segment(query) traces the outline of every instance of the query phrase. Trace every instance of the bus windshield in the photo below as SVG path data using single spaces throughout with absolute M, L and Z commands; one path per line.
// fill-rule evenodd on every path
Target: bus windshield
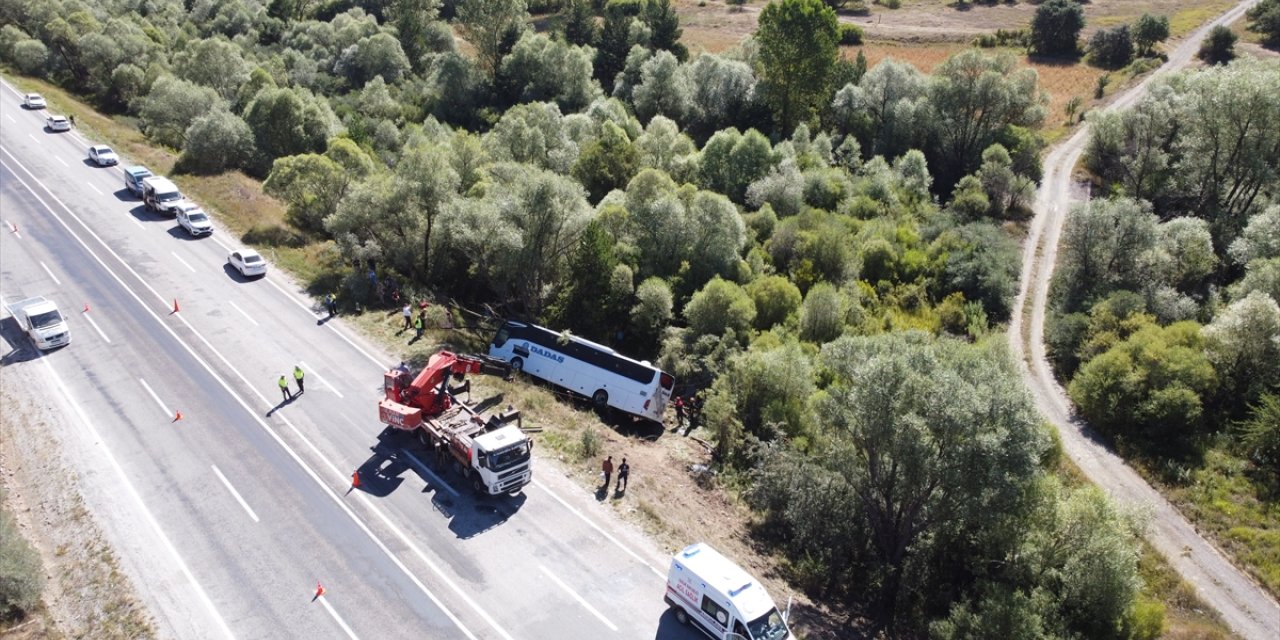
M 776 607 L 766 614 L 748 624 L 750 635 L 753 640 L 786 640 L 790 632 Z

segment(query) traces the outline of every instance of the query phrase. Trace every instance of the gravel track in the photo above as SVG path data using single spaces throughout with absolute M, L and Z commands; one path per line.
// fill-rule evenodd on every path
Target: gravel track
M 1272 640 L 1280 636 L 1280 604 L 1196 530 L 1178 510 L 1103 443 L 1075 415 L 1065 391 L 1053 375 L 1046 356 L 1044 333 L 1048 288 L 1054 270 L 1062 227 L 1071 204 L 1085 193 L 1071 175 L 1085 147 L 1089 132 L 1087 124 L 1049 153 L 1044 160 L 1044 178 L 1035 201 L 1035 215 L 1024 247 L 1020 286 L 1009 330 L 1010 342 L 1038 407 L 1059 431 L 1066 453 L 1088 478 L 1122 503 L 1151 511 L 1151 520 L 1146 536 L 1207 604 L 1215 609 L 1234 632 L 1247 639 Z M 1156 74 L 1187 66 L 1210 27 L 1235 21 L 1258 0 L 1246 0 L 1202 27 L 1169 53 L 1169 60 Z M 1152 76 L 1116 98 L 1106 109 L 1122 109 L 1133 105 L 1144 96 Z

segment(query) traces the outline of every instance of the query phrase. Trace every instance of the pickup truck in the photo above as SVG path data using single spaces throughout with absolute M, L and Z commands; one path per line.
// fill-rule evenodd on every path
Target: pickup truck
M 19 301 L 9 306 L 10 311 L 38 349 L 47 350 L 67 345 L 70 341 L 69 329 L 65 318 L 59 311 L 55 303 L 43 297 L 38 296 Z

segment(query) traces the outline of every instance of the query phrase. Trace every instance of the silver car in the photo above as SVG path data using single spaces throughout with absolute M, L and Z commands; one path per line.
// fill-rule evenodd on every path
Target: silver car
M 46 121 L 46 125 L 49 130 L 53 132 L 63 132 L 70 131 L 71 127 L 69 120 L 64 116 L 52 115 L 47 117 Z
M 109 146 L 103 145 L 93 145 L 88 148 L 88 158 L 98 166 L 112 166 L 118 164 L 119 160 L 118 156 Z

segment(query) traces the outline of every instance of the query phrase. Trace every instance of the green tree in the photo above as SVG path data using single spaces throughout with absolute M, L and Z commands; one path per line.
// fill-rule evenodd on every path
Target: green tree
M 1247 403 L 1254 402 L 1264 393 L 1280 385 L 1280 303 L 1263 293 L 1254 291 L 1222 310 L 1203 331 L 1206 353 L 1221 379 L 1225 407 L 1237 412 Z
M 510 31 L 523 32 L 528 15 L 526 0 L 468 0 L 458 4 L 456 20 L 464 37 L 475 47 L 481 68 L 491 78 L 495 76 L 500 67 L 503 55 L 503 41 Z
M 636 303 L 631 309 L 631 320 L 630 325 L 636 341 L 646 350 L 652 346 L 673 317 L 673 296 L 669 285 L 661 278 L 651 277 L 643 281 L 635 290 Z
M 263 185 L 264 192 L 287 203 L 286 216 L 290 223 L 305 231 L 318 232 L 325 230 L 325 220 L 336 211 L 351 179 L 345 169 L 339 164 L 326 156 L 318 154 L 303 154 L 279 158 L 274 161 L 271 171 Z
M 234 43 L 221 38 L 198 40 L 175 54 L 175 68 L 180 77 L 200 85 L 212 88 L 225 100 L 232 100 L 241 86 L 249 79 L 250 67 L 243 57 L 241 47 Z
M 1046 56 L 1073 55 L 1078 53 L 1078 35 L 1085 25 L 1084 12 L 1082 6 L 1072 0 L 1049 0 L 1037 7 L 1030 29 L 1030 48 L 1032 52 Z
M 846 302 L 843 295 L 829 282 L 819 282 L 812 287 L 805 296 L 800 312 L 799 325 L 801 339 L 818 344 L 824 344 L 836 339 L 845 331 L 845 308 Z
M 641 81 L 633 90 L 632 101 L 635 107 L 636 115 L 642 122 L 647 122 L 657 115 L 663 115 L 674 120 L 681 120 L 690 107 L 690 96 L 692 92 L 686 74 L 680 73 L 681 68 L 675 56 L 666 51 L 660 51 L 641 66 Z
M 670 51 L 681 63 L 687 59 L 688 52 L 685 46 L 679 42 L 682 32 L 678 15 L 672 6 L 670 0 L 647 0 L 641 13 L 641 18 L 651 31 L 649 42 L 650 47 L 656 51 Z
M 600 33 L 594 67 L 595 76 L 603 87 L 610 90 L 614 87 L 616 77 L 624 68 L 633 43 L 631 36 L 631 26 L 636 21 L 634 17 L 613 3 L 606 5 L 603 24 Z
M 458 194 L 461 179 L 447 158 L 445 149 L 423 140 L 407 145 L 395 166 L 395 171 L 402 179 L 409 199 L 403 204 L 418 211 L 423 226 L 419 234 L 422 246 L 421 274 L 428 275 L 432 273 L 432 258 L 436 242 L 434 233 L 446 209 Z
M 598 341 L 608 338 L 615 319 L 616 309 L 612 308 L 614 302 L 608 294 L 611 290 L 610 281 L 618 262 L 615 250 L 615 241 L 600 221 L 596 219 L 589 222 L 584 228 L 568 260 L 566 281 L 549 313 L 556 326 L 565 326 L 576 334 Z
M 1211 29 L 1206 37 L 1202 42 L 1197 54 L 1197 58 L 1211 65 L 1223 65 L 1236 58 L 1235 45 L 1239 37 L 1225 25 L 1216 25 Z
M 226 110 L 226 104 L 213 89 L 168 75 L 164 75 L 156 80 L 143 102 L 139 112 L 144 130 L 150 138 L 161 144 L 181 149 L 185 142 L 186 131 L 196 119 L 216 109 Z
M 1093 34 L 1089 41 L 1089 53 L 1091 61 L 1095 64 L 1104 68 L 1111 69 L 1121 68 L 1129 64 L 1133 58 L 1134 50 L 1134 40 L 1128 25 L 1120 25 L 1110 29 L 1100 29 Z
M 248 126 L 239 116 L 224 110 L 216 110 L 195 119 L 185 134 L 186 143 L 176 165 L 181 170 L 201 174 L 211 174 L 247 166 L 254 157 L 253 135 Z
M 1113 200 L 1093 200 L 1072 210 L 1065 223 L 1054 286 L 1062 291 L 1068 308 L 1073 309 L 1083 302 L 1101 297 L 1117 289 L 1142 290 L 1153 274 L 1149 271 L 1158 231 L 1158 220 L 1146 204 L 1125 198 Z
M 962 177 L 978 168 L 982 152 L 996 142 L 999 135 L 1010 127 L 1036 127 L 1043 121 L 1046 111 L 1047 95 L 1038 87 L 1038 76 L 1033 69 L 1019 69 L 1016 60 L 1008 54 L 990 56 L 976 49 L 969 49 L 951 57 L 935 70 L 928 84 L 931 131 L 936 142 L 929 157 L 930 166 L 937 168 L 935 179 L 941 188 L 948 190 Z
M 976 222 L 946 230 L 930 245 L 930 255 L 942 265 L 933 285 L 937 290 L 934 294 L 935 299 L 941 299 L 953 292 L 961 292 L 966 300 L 979 302 L 988 316 L 997 322 L 1006 320 L 1011 313 L 1012 299 L 1016 289 L 1018 254 L 1018 243 L 998 227 L 988 223 Z
M 696 292 L 685 307 L 683 313 L 693 337 L 706 336 L 720 336 L 731 330 L 740 336 L 749 332 L 757 312 L 753 301 L 743 288 L 735 283 L 715 277 L 700 290 Z
M 793 438 L 802 434 L 806 424 L 805 406 L 815 387 L 812 360 L 795 341 L 773 348 L 753 348 L 730 359 L 725 372 L 714 384 L 713 393 L 733 402 L 735 415 L 746 432 L 763 441 L 774 441 L 782 434 Z M 731 447 L 726 443 L 717 442 L 718 448 L 731 453 Z
M 565 16 L 562 25 L 563 36 L 565 41 L 573 45 L 594 47 L 598 36 L 598 30 L 592 10 L 591 0 L 569 0 L 565 9 Z
M 1263 45 L 1272 48 L 1280 48 L 1280 0 L 1263 0 L 1247 12 L 1247 28 L 1252 31 L 1263 35 Z
M 1249 418 L 1239 425 L 1239 433 L 1242 447 L 1263 472 L 1269 470 L 1274 480 L 1280 480 L 1280 395 L 1268 393 L 1261 396 L 1256 404 L 1251 407 Z
M 1199 326 L 1193 322 L 1180 322 L 1166 327 L 1148 326 L 1083 365 L 1070 383 L 1068 391 L 1083 417 L 1099 432 L 1131 442 L 1135 441 L 1168 454 L 1182 454 L 1203 435 L 1205 426 L 1205 403 L 1217 384 L 1214 368 L 1205 355 Z
M 246 108 L 244 118 L 254 134 L 255 144 L 260 156 L 252 172 L 258 175 L 265 175 L 275 158 L 306 153 L 318 153 L 325 149 L 329 138 L 337 129 L 337 122 L 325 99 L 319 98 L 307 91 L 289 88 L 265 88 L 258 92 Z
M 1280 203 L 1269 207 L 1262 212 L 1250 217 L 1247 224 L 1239 237 L 1230 245 L 1228 253 L 1237 264 L 1246 264 L 1254 260 L 1280 257 Z
M 870 71 L 863 75 L 859 83 L 846 85 L 836 93 L 833 104 L 833 115 L 838 127 L 843 131 L 855 135 L 865 146 L 868 155 L 897 156 L 909 149 L 918 147 L 924 140 L 922 129 L 928 78 L 912 65 L 891 58 L 883 61 Z
M 1149 56 L 1153 54 L 1155 45 L 1165 41 L 1170 36 L 1169 25 L 1169 20 L 1167 16 L 1155 16 L 1144 12 L 1133 25 L 1133 42 L 1136 47 L 1138 56 Z
M 761 12 L 755 37 L 759 45 L 759 63 L 765 86 L 766 100 L 771 104 L 777 122 L 782 132 L 790 132 L 797 124 L 810 118 L 829 101 L 832 89 L 830 82 L 838 57 L 839 30 L 835 12 L 820 0 L 782 0 L 768 4 Z
M 553 40 L 546 35 L 529 32 L 524 34 L 501 63 L 501 76 L 503 83 L 510 87 L 514 97 L 523 102 L 551 101 L 557 103 L 566 112 L 578 111 L 584 108 L 602 92 L 592 77 L 593 50 Z
M 639 168 L 639 154 L 624 130 L 611 122 L 604 122 L 600 136 L 587 143 L 573 166 L 572 173 L 587 189 L 591 202 L 598 202 L 610 191 L 625 187 Z
M 14 46 L 11 58 L 14 63 L 22 74 L 37 77 L 44 77 L 49 57 L 48 49 L 43 42 L 33 39 L 26 39 L 17 42 Z
M 750 65 L 742 61 L 730 59 L 713 54 L 703 53 L 696 57 L 693 62 L 681 67 L 681 71 L 687 78 L 691 93 L 689 109 L 685 119 L 690 135 L 701 140 L 721 129 L 742 126 L 757 119 L 757 113 L 763 110 L 757 78 Z
M 758 278 L 747 284 L 745 288 L 755 304 L 757 311 L 754 327 L 765 332 L 776 325 L 785 323 L 800 308 L 802 297 L 799 288 L 783 275 L 769 275 Z
M 413 69 L 418 71 L 422 70 L 423 56 L 432 50 L 430 35 L 430 26 L 438 17 L 441 0 L 395 0 L 390 9 L 391 18 L 396 28 L 396 34 L 402 50 Z

